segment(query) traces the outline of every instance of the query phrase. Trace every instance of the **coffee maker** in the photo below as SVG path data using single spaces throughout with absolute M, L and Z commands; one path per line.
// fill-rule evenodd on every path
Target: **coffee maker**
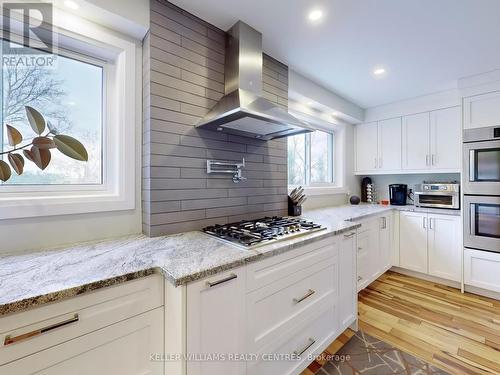
M 390 185 L 389 186 L 389 190 L 390 204 L 393 205 L 399 205 L 401 206 L 406 205 L 407 193 L 407 185 L 405 184 L 392 184 Z

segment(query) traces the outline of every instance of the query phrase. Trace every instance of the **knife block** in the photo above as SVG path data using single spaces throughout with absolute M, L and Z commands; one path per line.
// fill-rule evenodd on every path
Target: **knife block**
M 302 206 L 300 205 L 295 205 L 292 200 L 288 196 L 288 215 L 291 216 L 301 216 L 302 212 Z

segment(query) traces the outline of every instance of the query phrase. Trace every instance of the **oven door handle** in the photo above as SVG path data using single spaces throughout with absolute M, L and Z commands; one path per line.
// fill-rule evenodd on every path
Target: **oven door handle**
M 470 208 L 469 206 L 470 214 L 469 224 L 470 228 L 469 227 L 470 234 L 471 236 L 475 236 L 475 225 L 476 227 L 475 218 L 475 214 L 476 204 L 474 203 L 470 203 Z
M 473 149 L 472 148 L 469 152 L 469 174 L 468 172 L 470 182 L 474 182 L 475 180 L 475 150 Z

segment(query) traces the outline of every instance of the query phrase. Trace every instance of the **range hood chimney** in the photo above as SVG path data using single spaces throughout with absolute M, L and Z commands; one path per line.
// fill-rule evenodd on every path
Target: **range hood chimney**
M 225 95 L 220 100 L 197 125 L 197 127 L 232 134 L 265 140 L 269 140 L 314 131 L 308 124 L 296 118 L 277 105 L 262 97 L 262 67 L 263 63 L 262 48 L 262 34 L 245 23 L 238 21 L 228 32 L 228 38 L 225 57 Z

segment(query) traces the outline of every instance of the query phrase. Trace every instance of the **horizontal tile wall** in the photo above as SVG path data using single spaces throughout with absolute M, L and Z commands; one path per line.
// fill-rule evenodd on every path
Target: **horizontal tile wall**
M 285 139 L 266 142 L 199 129 L 194 126 L 224 94 L 224 71 L 225 33 L 211 25 L 165 1 L 152 0 L 150 33 L 144 41 L 143 65 L 144 69 L 143 186 L 143 230 L 146 235 L 155 236 L 199 229 L 207 225 L 260 217 L 266 215 L 286 215 L 287 199 L 287 144 Z M 288 67 L 264 54 L 263 87 L 265 97 L 287 109 Z M 249 179 L 234 185 L 229 175 L 206 175 L 206 159 L 216 159 L 240 161 L 244 157 L 247 163 L 242 174 Z

